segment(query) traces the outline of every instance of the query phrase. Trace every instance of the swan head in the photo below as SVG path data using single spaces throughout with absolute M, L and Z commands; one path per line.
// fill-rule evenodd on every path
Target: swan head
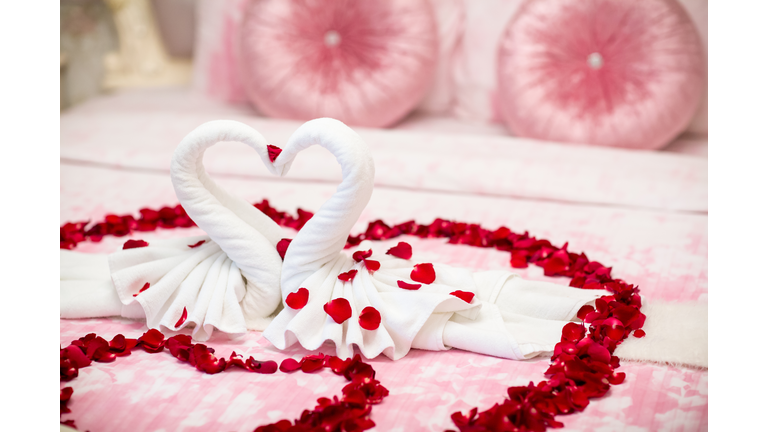
M 332 152 L 342 167 L 343 172 L 351 169 L 358 168 L 362 165 L 369 166 L 372 170 L 373 163 L 367 146 L 356 132 L 339 120 L 328 118 L 319 118 L 305 122 L 293 133 L 280 153 L 270 165 L 270 170 L 274 167 L 274 173 L 280 176 L 285 176 L 298 153 L 307 148 L 314 145 L 319 145 Z

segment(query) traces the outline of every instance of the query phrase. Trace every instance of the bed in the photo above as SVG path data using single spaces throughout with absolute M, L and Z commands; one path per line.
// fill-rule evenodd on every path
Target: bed
M 379 219 L 390 225 L 412 220 L 425 225 L 438 218 L 479 224 L 492 229 L 504 226 L 561 244 L 612 267 L 614 275 L 639 286 L 644 300 L 707 303 L 708 271 L 707 140 L 683 136 L 663 151 L 638 151 L 541 142 L 507 135 L 502 128 L 418 114 L 391 129 L 354 128 L 371 147 L 376 165 L 375 194 L 352 232 L 363 232 L 369 222 Z M 278 146 L 302 123 L 259 117 L 246 107 L 215 102 L 184 86 L 120 91 L 90 100 L 61 114 L 61 223 L 103 219 L 106 214 L 138 214 L 139 208 L 159 208 L 177 203 L 168 175 L 172 151 L 184 135 L 207 120 L 232 119 L 251 125 Z M 82 369 L 76 380 L 61 384 L 75 391 L 62 420 L 74 419 L 79 430 L 248 431 L 283 418 L 293 419 L 314 406 L 317 398 L 339 395 L 345 379 L 329 373 L 257 375 L 234 372 L 207 376 L 170 356 L 134 351 L 132 355 Z M 541 381 L 550 361 L 547 356 L 525 361 L 513 361 L 455 350 L 440 352 L 415 350 L 397 362 L 381 356 L 370 361 L 378 378 L 391 394 L 370 414 L 377 431 L 441 430 L 456 429 L 450 414 L 478 407 L 484 411 L 505 397 L 507 387 Z M 702 367 L 621 361 L 627 379 L 577 414 L 558 417 L 566 431 L 706 430 L 708 426 L 708 370 Z M 206 171 L 223 187 L 255 204 L 265 199 L 275 208 L 295 214 L 298 208 L 314 211 L 334 192 L 342 174 L 332 155 L 317 147 L 300 154 L 287 178 L 272 177 L 245 145 L 221 142 L 205 156 Z M 424 239 L 408 236 L 407 241 L 428 256 L 448 264 L 480 270 L 509 268 L 509 254 L 492 249 L 449 244 L 443 239 Z M 218 332 L 206 343 L 227 358 L 232 351 L 261 360 L 297 359 L 312 353 L 297 347 L 279 352 L 256 331 L 234 338 Z M 61 346 L 92 332 L 110 338 L 116 334 L 137 338 L 148 329 L 142 322 L 116 318 L 60 320 Z M 74 251 L 104 254 L 119 249 L 128 238 L 150 240 L 201 234 L 196 227 L 134 233 L 126 237 L 105 236 L 100 242 L 81 242 Z M 526 278 L 568 284 L 567 279 L 546 277 L 538 266 L 514 270 Z M 394 245 L 402 238 L 383 241 L 384 246 Z M 333 348 L 324 346 L 323 353 L 333 354 Z

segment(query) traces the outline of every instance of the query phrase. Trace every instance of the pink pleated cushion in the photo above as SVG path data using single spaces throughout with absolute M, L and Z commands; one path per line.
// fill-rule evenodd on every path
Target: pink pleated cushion
M 246 7 L 241 30 L 242 75 L 247 95 L 260 111 L 270 116 L 303 120 L 321 117 L 332 117 L 352 125 L 379 127 L 391 125 L 404 116 L 418 104 L 431 84 L 438 53 L 435 21 L 429 3 L 419 0 L 378 0 L 374 1 L 346 0 L 253 0 Z
M 508 24 L 500 44 L 498 62 L 499 110 L 509 129 L 516 135 L 546 140 L 628 148 L 657 149 L 667 144 L 688 125 L 701 98 L 705 73 L 701 43 L 693 24 L 676 0 L 528 0 L 518 11 Z

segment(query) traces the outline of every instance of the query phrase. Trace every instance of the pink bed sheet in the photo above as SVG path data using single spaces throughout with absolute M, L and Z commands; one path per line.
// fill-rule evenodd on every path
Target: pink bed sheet
M 438 217 L 479 223 L 492 229 L 502 225 L 559 243 L 613 267 L 613 274 L 640 286 L 643 297 L 673 301 L 707 301 L 707 188 L 706 159 L 694 156 L 563 146 L 504 137 L 410 131 L 360 130 L 373 147 L 377 165 L 377 186 L 372 199 L 354 231 L 359 232 L 373 219 L 396 223 L 412 219 L 424 224 Z M 67 418 L 74 418 L 80 430 L 100 431 L 141 430 L 253 430 L 256 426 L 283 418 L 295 418 L 318 397 L 339 394 L 344 380 L 331 374 L 255 375 L 236 372 L 207 376 L 165 354 L 152 355 L 137 351 L 128 357 L 82 369 L 71 385 L 75 391 Z M 174 98 L 140 100 L 134 94 L 97 100 L 62 115 L 61 221 L 100 219 L 107 213 L 136 213 L 140 207 L 156 207 L 177 203 L 166 171 L 170 154 L 182 135 L 207 118 L 236 118 L 253 125 L 279 146 L 297 123 L 259 119 L 232 107 L 186 103 L 171 110 Z M 451 428 L 450 413 L 476 406 L 484 409 L 503 399 L 506 387 L 541 381 L 548 359 L 517 362 L 458 351 L 435 353 L 415 350 L 399 362 L 381 358 L 372 360 L 377 376 L 392 393 L 372 414 L 377 431 L 444 430 Z M 561 418 L 567 431 L 707 430 L 707 371 L 638 363 L 623 363 L 627 379 L 581 413 Z M 266 198 L 279 209 L 294 211 L 298 206 L 314 212 L 333 193 L 341 172 L 322 151 L 300 156 L 287 179 L 271 178 L 247 148 L 233 144 L 212 150 L 205 162 L 219 184 L 252 202 Z M 448 245 L 444 241 L 407 238 L 415 249 L 431 260 L 477 269 L 509 269 L 508 254 L 494 250 Z M 234 350 L 264 360 L 304 356 L 301 348 L 279 353 L 257 331 L 235 338 L 218 333 L 210 343 L 222 357 Z M 118 332 L 134 338 L 147 329 L 141 322 L 116 319 L 61 320 L 61 345 L 92 331 L 109 338 Z M 76 250 L 87 252 L 108 252 L 119 248 L 127 238 L 107 238 L 100 243 L 82 243 Z M 178 229 L 133 235 L 145 239 L 196 234 L 198 229 Z M 525 277 L 567 283 L 562 279 L 545 278 L 537 266 L 518 272 Z M 393 241 L 374 246 L 387 248 Z

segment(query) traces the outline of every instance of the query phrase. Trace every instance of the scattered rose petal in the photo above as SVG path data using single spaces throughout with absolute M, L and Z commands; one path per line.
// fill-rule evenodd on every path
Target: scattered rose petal
M 291 308 L 296 310 L 301 309 L 307 304 L 309 295 L 309 291 L 305 288 L 301 287 L 295 293 L 289 293 L 286 297 L 286 305 Z
M 380 262 L 375 260 L 370 260 L 366 259 L 363 261 L 366 268 L 369 272 L 378 271 L 381 266 Z
M 284 260 L 287 249 L 292 240 L 293 239 L 284 238 L 279 241 L 276 246 L 277 251 L 281 258 L 282 259 Z
M 325 356 L 321 354 L 317 355 L 309 355 L 303 358 L 300 363 L 302 372 L 307 373 L 311 373 L 319 370 L 324 367 L 325 360 Z
M 407 260 L 411 259 L 412 255 L 412 249 L 411 245 L 405 242 L 399 242 L 396 246 L 389 249 L 385 254 L 391 255 L 395 257 Z
M 350 304 L 348 300 L 344 298 L 338 298 L 328 302 L 324 306 L 324 310 L 335 322 L 340 324 L 350 318 L 352 313 Z
M 301 365 L 299 362 L 291 358 L 285 358 L 281 363 L 279 367 L 280 372 L 289 373 L 300 369 Z
M 425 263 L 415 265 L 412 271 L 410 276 L 413 281 L 422 283 L 426 284 L 430 284 L 434 282 L 436 278 L 435 271 L 432 263 Z
M 189 248 L 195 248 L 200 246 L 205 243 L 205 240 L 201 240 L 192 245 L 188 245 Z
M 398 287 L 408 290 L 417 290 L 423 285 L 419 284 L 414 284 L 403 282 L 405 281 L 398 280 L 397 283 Z
M 594 311 L 595 309 L 593 306 L 589 305 L 585 305 L 581 307 L 577 313 L 577 317 L 582 320 L 585 320 L 586 316 L 590 313 Z
M 357 273 L 357 270 L 353 269 L 338 275 L 338 279 L 345 282 L 349 282 L 353 280 Z
M 575 343 L 579 341 L 584 337 L 586 333 L 586 329 L 581 325 L 573 322 L 569 322 L 563 327 L 561 339 L 564 342 L 568 342 Z
M 449 294 L 459 298 L 467 303 L 471 303 L 473 298 L 475 294 L 471 292 L 461 291 L 462 290 L 457 290 Z
M 270 161 L 274 163 L 277 157 L 281 154 L 282 150 L 282 149 L 276 146 L 269 144 L 271 145 L 267 145 L 268 153 Z
M 646 332 L 641 329 L 640 329 L 633 331 L 633 336 L 637 338 L 641 338 L 645 336 L 646 334 Z
M 372 256 L 372 250 L 370 249 L 366 251 L 357 251 L 353 253 L 353 259 L 357 262 L 359 262 Z
M 246 361 L 246 365 L 249 371 L 264 374 L 273 374 L 278 370 L 278 366 L 276 362 L 271 360 L 262 362 L 255 360 L 252 356 Z
M 379 326 L 381 322 L 381 315 L 379 311 L 373 307 L 369 306 L 363 309 L 359 317 L 359 325 L 363 328 L 367 330 L 376 330 Z
M 162 351 L 164 346 L 164 336 L 161 332 L 156 329 L 151 329 L 138 338 L 139 345 L 140 344 L 146 352 L 154 353 Z
M 148 282 L 146 283 L 145 283 L 143 287 L 139 290 L 140 291 L 132 296 L 135 297 L 136 297 L 141 293 L 145 291 L 150 287 L 150 283 Z
M 141 240 L 129 240 L 124 243 L 122 250 L 123 249 L 124 250 L 128 249 L 145 247 L 149 245 L 147 241 Z
M 187 318 L 187 311 L 186 307 L 184 307 L 180 318 L 176 323 L 175 326 L 177 329 L 186 322 Z

